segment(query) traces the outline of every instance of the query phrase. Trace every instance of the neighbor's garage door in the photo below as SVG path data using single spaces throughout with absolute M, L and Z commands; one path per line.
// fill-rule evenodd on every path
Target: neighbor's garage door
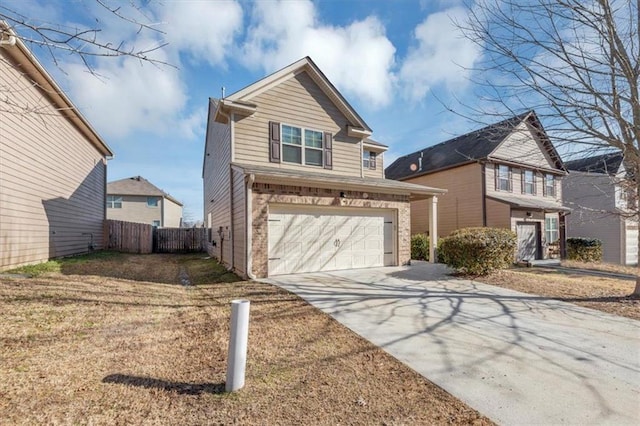
M 626 232 L 626 264 L 637 264 L 638 260 L 638 225 L 627 225 Z
M 268 233 L 268 241 L 269 275 L 371 267 L 395 265 L 394 245 L 394 212 L 386 210 L 372 210 L 333 208 L 318 208 L 283 206 L 270 206 Z

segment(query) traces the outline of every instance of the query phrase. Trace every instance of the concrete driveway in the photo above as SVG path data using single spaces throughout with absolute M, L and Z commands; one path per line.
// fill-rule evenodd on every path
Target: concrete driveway
M 500 424 L 640 424 L 640 322 L 536 296 L 470 281 L 454 279 L 448 276 L 446 267 L 419 262 L 409 267 L 392 267 L 280 276 L 264 280 L 297 294 L 471 406 Z

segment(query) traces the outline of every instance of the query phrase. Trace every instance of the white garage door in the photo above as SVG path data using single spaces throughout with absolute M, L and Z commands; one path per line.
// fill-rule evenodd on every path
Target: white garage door
M 637 264 L 638 260 L 638 229 L 637 225 L 633 226 L 628 226 L 626 229 L 626 264 Z
M 384 266 L 395 265 L 394 212 L 386 210 L 372 210 L 333 208 L 318 208 L 283 206 L 270 206 L 268 233 L 268 241 L 269 275 Z

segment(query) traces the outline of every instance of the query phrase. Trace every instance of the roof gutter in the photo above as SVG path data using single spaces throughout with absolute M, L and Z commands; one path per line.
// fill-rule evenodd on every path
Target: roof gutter
M 347 132 L 348 136 L 353 137 L 364 139 L 365 138 L 371 136 L 372 132 L 363 128 L 360 128 L 349 125 L 347 125 Z
M 0 46 L 6 50 L 18 63 L 22 62 L 16 57 L 16 49 L 28 60 L 37 73 L 28 73 L 31 79 L 36 83 L 38 87 L 48 95 L 55 105 L 57 104 L 62 115 L 66 116 L 91 142 L 107 159 L 112 159 L 114 155 L 112 150 L 80 112 L 35 57 L 6 22 L 0 20 L 0 33 L 8 34 L 8 38 L 0 40 Z M 46 86 L 50 86 L 52 90 L 47 90 Z

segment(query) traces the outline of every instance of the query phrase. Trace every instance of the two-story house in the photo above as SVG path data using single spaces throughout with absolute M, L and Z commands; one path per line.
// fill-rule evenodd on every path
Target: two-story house
M 212 230 L 213 237 L 209 249 L 210 254 L 241 275 L 252 278 L 280 274 L 407 264 L 410 260 L 410 200 L 424 199 L 435 212 L 437 197 L 444 190 L 383 179 L 383 158 L 387 147 L 370 139 L 370 128 L 310 58 L 306 57 L 224 98 L 210 100 L 203 168 L 205 221 Z M 432 232 L 437 232 L 432 222 Z
M 386 169 L 386 178 L 417 184 L 445 188 L 448 192 L 439 202 L 438 226 L 443 237 L 457 229 L 468 227 L 497 227 L 510 229 L 516 232 L 518 240 L 517 260 L 545 259 L 551 256 L 557 256 L 564 247 L 563 226 L 565 214 L 570 210 L 562 205 L 562 186 L 560 182 L 566 173 L 563 163 L 534 112 L 530 111 L 399 158 Z M 411 205 L 411 234 L 428 232 L 429 210 L 423 201 L 414 201 Z
M 0 20 L 0 271 L 26 264 L 45 261 L 51 258 L 84 253 L 103 247 L 107 161 L 113 154 L 109 147 L 13 30 L 4 22 Z
M 156 227 L 180 227 L 182 223 L 182 214 L 183 204 L 172 196 L 157 187 L 141 176 L 135 176 L 107 183 L 106 203 L 108 219 L 140 223 L 150 224 Z
M 597 238 L 603 242 L 603 261 L 621 264 L 638 264 L 638 232 L 637 203 L 635 195 L 635 186 L 629 181 L 622 152 L 611 152 L 565 162 L 569 174 L 563 181 L 564 202 L 573 212 L 567 219 L 567 236 Z

